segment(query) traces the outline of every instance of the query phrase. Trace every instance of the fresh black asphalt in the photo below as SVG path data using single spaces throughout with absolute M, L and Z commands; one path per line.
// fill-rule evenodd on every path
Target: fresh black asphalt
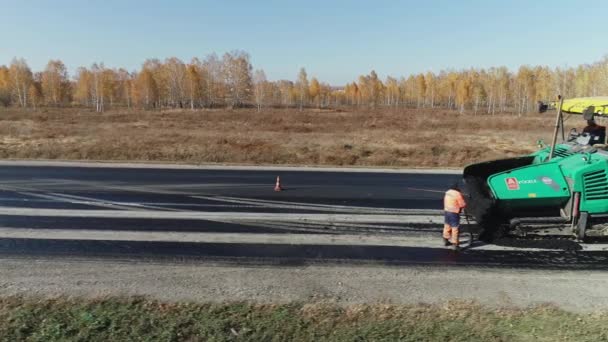
M 115 206 L 128 210 L 146 206 L 148 210 L 167 211 L 298 213 L 327 213 L 337 207 L 362 208 L 367 211 L 394 209 L 441 209 L 442 192 L 452 183 L 459 179 L 459 175 L 444 174 L 290 171 L 125 168 L 2 166 L 0 170 L 0 207 L 93 210 L 110 210 Z M 320 263 L 377 263 L 403 265 L 437 265 L 552 268 L 581 269 L 608 269 L 608 260 L 604 252 L 558 251 L 500 251 L 468 249 L 457 253 L 441 247 L 438 233 L 438 248 L 379 246 L 258 244 L 242 243 L 194 243 L 172 242 L 32 239 L 0 238 L 0 256 L 45 258 L 55 257 L 179 261 L 219 260 L 238 263 L 293 264 Z M 188 220 L 123 218 L 59 217 L 7 215 L 0 217 L 0 227 L 32 229 L 70 229 L 234 233 L 302 233 L 302 230 L 270 226 L 200 220 Z M 275 178 L 281 176 L 284 191 L 273 192 Z M 340 230 L 329 230 L 318 234 L 337 234 Z

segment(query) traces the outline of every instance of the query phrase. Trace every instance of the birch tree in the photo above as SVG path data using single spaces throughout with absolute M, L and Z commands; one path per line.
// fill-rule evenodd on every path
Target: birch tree
M 386 98 L 386 105 L 389 106 L 396 106 L 399 104 L 400 98 L 400 92 L 399 85 L 397 79 L 392 77 L 388 76 L 385 82 L 386 90 L 385 94 Z
M 249 102 L 251 99 L 253 91 L 252 68 L 248 54 L 242 51 L 232 51 L 234 52 L 224 54 L 222 61 L 224 79 L 228 92 L 228 103 L 233 107 L 240 107 Z
M 116 88 L 117 94 L 119 101 L 126 105 L 128 109 L 131 108 L 133 100 L 133 75 L 123 68 L 119 68 L 116 73 Z
M 321 86 L 317 78 L 313 77 L 310 82 L 309 91 L 308 91 L 311 101 L 316 104 L 316 105 L 319 109 L 321 106 L 321 96 L 322 98 L 321 90 Z
M 63 103 L 66 99 L 68 95 L 69 87 L 67 68 L 61 60 L 50 60 L 42 73 L 41 84 L 42 93 L 47 104 L 51 104 L 57 106 Z
M 202 76 L 205 82 L 205 88 L 206 106 L 213 107 L 222 103 L 225 96 L 225 85 L 223 81 L 222 70 L 222 64 L 217 55 L 214 53 L 207 56 L 202 65 Z
M 91 66 L 92 82 L 92 94 L 96 112 L 100 113 L 104 111 L 104 105 L 105 103 L 103 87 L 103 77 L 102 75 L 105 68 L 103 63 L 97 64 L 99 63 L 95 63 Z
M 424 107 L 425 102 L 425 98 L 427 87 L 426 81 L 424 75 L 420 74 L 415 77 L 415 81 L 417 100 L 417 108 Z
M 8 107 L 11 103 L 11 81 L 10 77 L 9 70 L 6 66 L 2 65 L 0 68 L 0 102 L 3 106 Z
M 41 83 L 39 82 L 32 82 L 29 87 L 28 92 L 29 99 L 31 106 L 35 109 L 36 109 L 41 105 L 44 100 Z
M 458 79 L 456 87 L 456 94 L 455 103 L 459 108 L 459 112 L 462 114 L 467 106 L 470 104 L 472 95 L 472 83 L 470 77 L 463 75 Z
M 134 97 L 135 101 L 141 106 L 146 109 L 150 109 L 156 107 L 158 102 L 159 92 L 157 84 L 153 74 L 151 70 L 144 68 L 137 76 L 135 80 Z
M 179 59 L 175 57 L 165 59 L 165 62 L 162 67 L 163 73 L 163 77 L 166 81 L 167 91 L 168 97 L 167 101 L 170 106 L 175 107 L 183 108 L 186 83 L 187 74 L 185 64 Z
M 299 103 L 299 110 L 302 111 L 309 96 L 309 86 L 308 82 L 307 75 L 305 68 L 301 68 L 299 73 L 298 75 L 298 79 L 296 85 L 298 93 Z
M 28 99 L 29 89 L 31 84 L 33 80 L 33 75 L 31 70 L 23 58 L 18 59 L 14 58 L 10 65 L 9 72 L 11 84 L 11 88 L 20 106 L 24 108 L 28 106 Z
M 254 82 L 254 97 L 258 112 L 260 112 L 262 107 L 265 103 L 266 99 L 268 96 L 267 91 L 268 93 L 268 88 L 266 76 L 263 70 L 259 69 L 254 72 L 253 80 Z
M 85 106 L 89 106 L 93 105 L 94 101 L 93 86 L 93 75 L 88 69 L 84 67 L 80 67 L 76 73 L 75 85 L 74 94 L 74 99 L 79 103 Z
M 201 102 L 202 92 L 202 79 L 201 74 L 197 65 L 196 61 L 192 61 L 194 62 L 190 64 L 186 67 L 186 91 L 189 98 L 190 105 L 190 109 L 194 111 L 196 104 Z

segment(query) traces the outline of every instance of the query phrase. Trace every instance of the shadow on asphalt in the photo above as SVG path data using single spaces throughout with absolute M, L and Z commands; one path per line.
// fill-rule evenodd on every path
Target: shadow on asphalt
M 296 266 L 316 264 L 361 264 L 412 265 L 470 267 L 494 267 L 540 269 L 581 270 L 608 270 L 608 252 L 596 251 L 586 251 L 490 250 L 470 248 L 457 252 L 441 247 L 435 248 L 380 246 L 316 245 L 260 244 L 226 243 L 191 243 L 169 242 L 68 240 L 26 239 L 0 239 L 0 257 L 71 258 L 90 258 L 117 259 L 125 261 L 193 262 L 213 261 L 244 265 L 273 265 Z
M 2 227 L 27 227 L 31 229 L 47 229 L 82 230 L 84 226 L 88 229 L 105 230 L 154 231 L 238 233 L 276 233 L 303 234 L 310 233 L 313 229 L 315 234 L 357 234 L 382 233 L 417 233 L 434 232 L 439 234 L 440 229 L 436 223 L 383 223 L 377 224 L 369 223 L 364 226 L 353 227 L 342 223 L 330 223 L 308 222 L 301 224 L 299 228 L 291 225 L 285 225 L 279 220 L 276 225 L 271 227 L 266 223 L 244 222 L 232 223 L 203 220 L 148 219 L 134 218 L 106 218 L 38 216 L 2 215 Z

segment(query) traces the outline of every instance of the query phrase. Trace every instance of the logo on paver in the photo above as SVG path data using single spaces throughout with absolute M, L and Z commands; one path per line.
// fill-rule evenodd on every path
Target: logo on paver
M 517 179 L 513 177 L 511 177 L 505 179 L 508 190 L 519 190 L 519 184 Z

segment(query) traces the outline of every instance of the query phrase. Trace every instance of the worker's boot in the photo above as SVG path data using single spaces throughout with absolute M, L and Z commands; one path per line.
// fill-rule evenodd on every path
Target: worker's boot
M 454 251 L 460 251 L 460 246 L 457 244 L 452 244 L 453 247 L 452 247 Z
M 448 240 L 450 239 L 443 238 L 444 246 L 446 247 L 452 245 L 452 243 Z

